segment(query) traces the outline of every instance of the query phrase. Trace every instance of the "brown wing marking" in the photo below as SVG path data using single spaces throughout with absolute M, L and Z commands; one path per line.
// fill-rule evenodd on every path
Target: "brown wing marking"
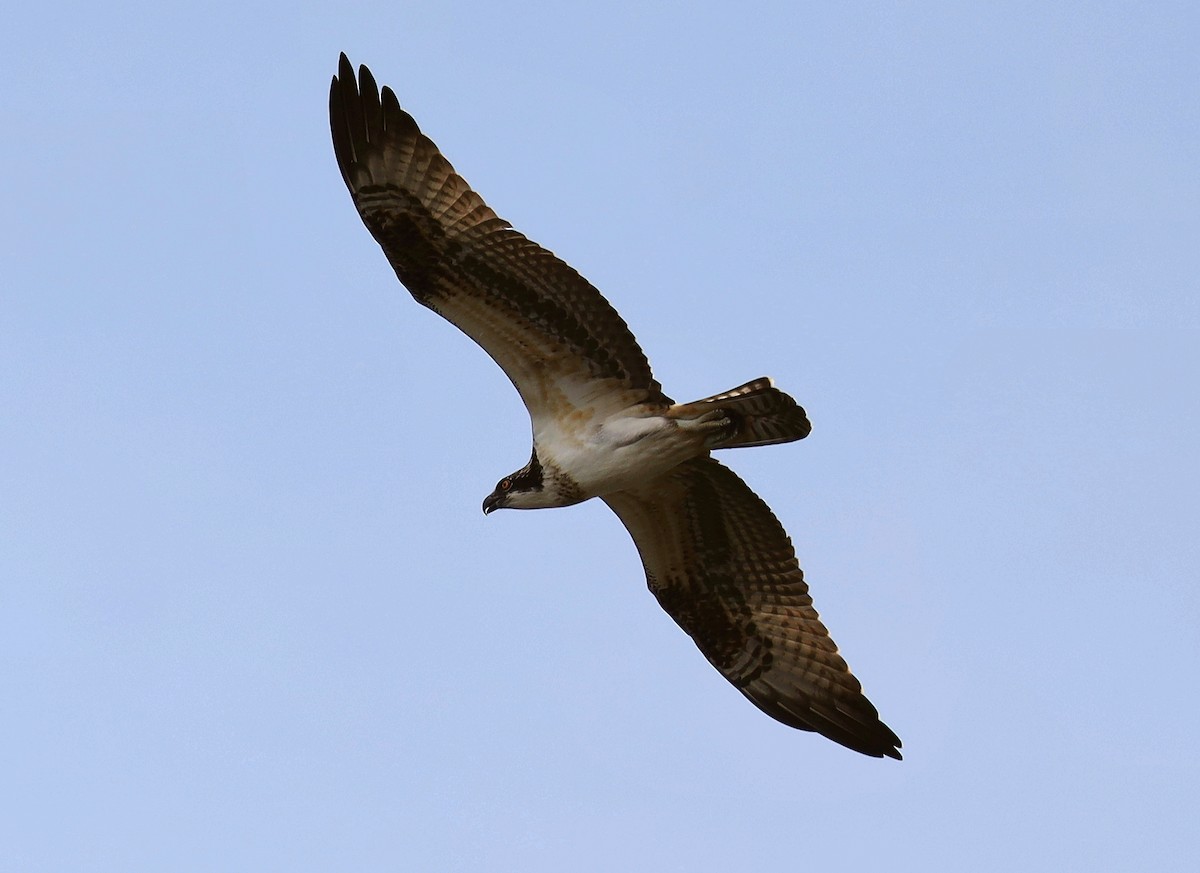
M 330 119 L 335 153 L 344 180 L 364 222 L 415 299 L 446 317 L 484 348 L 508 374 L 530 407 L 548 401 L 546 385 L 576 382 L 585 396 L 600 393 L 587 383 L 602 381 L 606 390 L 629 391 L 645 399 L 664 400 L 646 358 L 624 321 L 602 295 L 571 267 L 518 232 L 482 201 L 400 106 L 390 87 L 379 90 L 367 67 L 360 67 L 358 79 L 344 54 L 330 91 Z
M 642 557 L 650 589 L 664 609 L 688 633 L 704 655 L 735 687 L 767 714 L 792 727 L 816 732 L 868 756 L 900 758 L 900 740 L 880 719 L 818 617 L 789 538 L 768 507 L 737 475 L 709 457 L 689 461 L 636 491 L 623 491 L 603 498 L 628 528 Z

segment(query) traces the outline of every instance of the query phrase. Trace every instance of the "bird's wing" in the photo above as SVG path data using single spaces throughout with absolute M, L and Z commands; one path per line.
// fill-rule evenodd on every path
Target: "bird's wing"
M 358 81 L 344 53 L 330 91 L 330 121 L 335 154 L 344 180 L 364 222 L 415 299 L 448 319 L 485 349 L 512 380 L 535 418 L 540 410 L 559 408 L 564 398 L 574 406 L 610 395 L 622 404 L 663 399 L 646 358 L 624 321 L 600 293 L 571 267 L 512 228 L 483 202 L 401 107 L 390 87 L 379 90 L 368 68 L 360 66 Z
M 689 461 L 635 490 L 618 492 L 603 497 L 630 532 L 643 560 L 649 587 L 668 614 L 690 635 L 703 654 L 735 687 L 767 714 L 792 727 L 817 732 L 865 755 L 900 758 L 898 737 L 881 721 L 874 706 L 866 699 L 814 608 L 789 538 L 766 504 L 732 471 L 708 457 Z

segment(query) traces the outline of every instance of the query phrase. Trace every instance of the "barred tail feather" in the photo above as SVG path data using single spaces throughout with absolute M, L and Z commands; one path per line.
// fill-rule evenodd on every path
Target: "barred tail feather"
M 811 431 L 811 425 L 804 410 L 790 396 L 775 388 L 770 378 L 764 376 L 727 391 L 685 405 L 688 410 L 719 409 L 733 422 L 728 435 L 711 445 L 715 449 L 757 446 L 789 442 L 805 438 Z

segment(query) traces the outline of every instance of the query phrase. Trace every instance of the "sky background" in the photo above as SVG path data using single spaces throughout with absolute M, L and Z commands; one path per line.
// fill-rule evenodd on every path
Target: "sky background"
M 1200 865 L 1200 592 L 1200 401 L 1200 13 L 1194 3 L 260 3 L 23 4 L 4 13 L 0 151 L 0 869 L 16 871 L 648 870 L 1193 871 Z M 728 686 L 654 602 L 626 531 L 598 501 L 554 512 L 480 514 L 481 498 L 529 456 L 528 416 L 502 373 L 465 337 L 408 298 L 356 215 L 331 155 L 326 95 L 340 50 L 372 68 L 499 214 L 589 276 L 632 326 L 668 393 L 686 401 L 768 374 L 807 408 L 816 429 L 803 443 L 721 455 L 767 500 L 792 535 L 821 614 L 871 699 L 904 741 L 904 762 L 873 760 L 771 721 Z

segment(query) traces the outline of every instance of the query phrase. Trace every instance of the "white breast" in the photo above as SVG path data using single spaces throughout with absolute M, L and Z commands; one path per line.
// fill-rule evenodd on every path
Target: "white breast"
M 681 430 L 674 421 L 659 414 L 647 414 L 643 408 L 633 408 L 598 422 L 595 417 L 578 415 L 564 420 L 558 419 L 535 429 L 535 444 L 539 456 L 573 480 L 588 498 L 625 489 L 657 477 L 683 461 L 702 453 L 704 449 L 695 436 Z

